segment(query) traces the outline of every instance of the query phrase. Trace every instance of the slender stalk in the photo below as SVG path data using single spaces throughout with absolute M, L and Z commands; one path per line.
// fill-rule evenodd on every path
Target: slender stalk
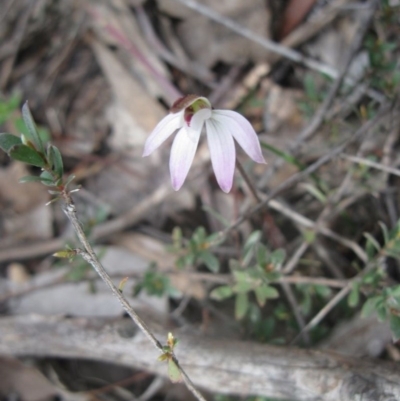
M 242 164 L 237 159 L 236 162 L 236 166 L 243 179 L 246 183 L 252 195 L 257 202 L 257 203 L 261 203 L 263 201 L 262 200 L 258 194 L 257 189 L 244 169 Z
M 111 278 L 97 257 L 84 232 L 76 214 L 76 207 L 68 191 L 64 188 L 62 192 L 62 197 L 65 203 L 64 211 L 74 228 L 80 242 L 84 249 L 77 249 L 76 253 L 82 257 L 85 261 L 91 265 L 100 277 L 106 284 L 121 304 L 124 309 L 140 329 L 160 353 L 165 353 L 162 345 L 152 333 L 148 326 L 146 324 L 139 316 L 132 307 L 121 291 L 116 287 Z M 191 380 L 182 367 L 174 354 L 173 356 L 174 360 L 180 371 L 183 380 L 189 391 L 200 401 L 206 401 L 202 395 L 195 387 Z

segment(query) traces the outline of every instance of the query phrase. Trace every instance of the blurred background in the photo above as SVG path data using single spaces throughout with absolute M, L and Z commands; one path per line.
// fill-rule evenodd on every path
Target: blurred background
M 321 383 L 326 381 L 318 354 L 308 355 L 318 380 L 301 390 L 293 360 L 284 359 L 290 346 L 338 351 L 358 366 L 366 382 L 376 389 L 386 380 L 381 361 L 399 362 L 400 315 L 399 168 L 400 0 L 308 0 L 98 0 L 0 0 L 0 131 L 17 135 L 26 132 L 20 109 L 27 100 L 42 139 L 58 147 L 63 157 L 66 174 L 76 176 L 71 188 L 81 188 L 74 195 L 79 217 L 100 258 L 116 284 L 129 276 L 124 292 L 137 311 L 163 339 L 169 331 L 199 348 L 183 344 L 179 358 L 209 400 L 333 400 Z M 136 331 L 115 298 L 80 258 L 70 261 L 50 256 L 68 245 L 79 246 L 59 201 L 46 205 L 53 197 L 40 182 L 17 183 L 22 176 L 39 174 L 41 170 L 13 160 L 0 151 L 0 355 L 0 396 L 6 401 L 77 400 L 186 400 L 192 397 L 183 385 L 170 383 L 166 367 Z M 147 159 L 141 157 L 145 140 L 176 99 L 188 93 L 208 97 L 215 108 L 237 110 L 251 122 L 259 137 L 267 165 L 256 165 L 237 147 L 239 161 L 258 192 L 257 200 L 238 171 L 231 194 L 222 193 L 211 170 L 206 140 L 201 141 L 193 166 L 181 191 L 171 190 L 168 163 L 171 139 Z M 253 343 L 284 346 L 265 350 L 266 359 L 285 365 L 288 383 L 270 385 L 277 373 L 271 368 L 261 380 L 250 349 Z M 250 378 L 243 383 L 243 370 L 222 372 L 218 382 L 212 369 L 231 351 L 237 350 L 237 361 L 248 358 Z M 365 356 L 376 358 L 376 376 L 361 362 Z M 216 233 L 224 233 L 225 242 L 214 244 Z M 345 374 L 337 380 L 337 389 L 345 385 Z M 393 381 L 398 383 L 400 371 L 395 369 Z

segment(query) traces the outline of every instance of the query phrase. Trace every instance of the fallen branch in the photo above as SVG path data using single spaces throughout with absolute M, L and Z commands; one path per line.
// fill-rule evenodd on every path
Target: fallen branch
M 226 340 L 216 340 L 173 330 L 181 339 L 176 353 L 184 356 L 184 368 L 196 384 L 212 392 L 243 395 L 254 394 L 267 397 L 273 397 L 303 401 L 394 401 L 400 399 L 400 365 L 383 361 L 352 358 L 325 351 L 311 351 L 288 347 L 281 347 Z M 69 319 L 58 317 L 22 316 L 0 319 L 0 354 L 19 356 L 85 358 L 121 364 L 139 369 L 144 369 L 155 374 L 166 375 L 165 365 L 156 361 L 158 353 L 141 332 L 135 329 L 130 321 L 125 320 L 117 325 L 108 325 L 97 320 L 79 319 Z M 152 327 L 153 333 L 157 336 L 164 332 L 164 329 Z

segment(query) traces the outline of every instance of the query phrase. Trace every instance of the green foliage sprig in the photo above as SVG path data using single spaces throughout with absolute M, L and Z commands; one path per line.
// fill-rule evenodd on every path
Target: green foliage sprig
M 62 192 L 73 181 L 74 177 L 72 174 L 63 181 L 64 169 L 63 162 L 61 154 L 57 147 L 49 143 L 45 143 L 42 138 L 33 119 L 27 101 L 22 108 L 22 117 L 27 129 L 26 133 L 22 133 L 19 137 L 6 133 L 0 133 L 0 148 L 8 154 L 13 159 L 41 169 L 41 174 L 38 176 L 29 175 L 21 178 L 19 182 L 40 182 L 47 186 L 53 187 L 47 191 L 56 197 L 52 201 L 59 199 Z
M 235 316 L 238 320 L 244 318 L 250 307 L 250 301 L 249 294 L 253 292 L 259 306 L 263 307 L 269 299 L 275 299 L 279 297 L 279 293 L 270 283 L 276 281 L 280 276 L 279 269 L 285 258 L 285 252 L 281 249 L 271 252 L 260 242 L 261 234 L 259 231 L 255 231 L 245 243 L 241 260 L 230 260 L 230 268 L 233 276 L 233 280 L 232 284 L 220 286 L 216 288 L 211 292 L 210 297 L 216 300 L 222 300 L 235 296 Z
M 394 340 L 396 341 L 400 339 L 400 285 L 390 286 L 385 266 L 385 261 L 386 257 L 392 257 L 400 262 L 400 219 L 391 231 L 381 222 L 381 228 L 383 236 L 383 242 L 382 246 L 370 233 L 365 233 L 366 241 L 365 246 L 371 268 L 360 280 L 353 283 L 353 287 L 348 297 L 348 304 L 353 307 L 358 306 L 361 292 L 366 295 L 366 300 L 363 305 L 362 310 L 362 315 L 366 317 L 374 313 L 376 313 L 380 321 L 389 320 Z
M 176 266 L 181 269 L 182 269 L 188 266 L 194 266 L 199 264 L 203 264 L 212 272 L 217 273 L 220 268 L 220 264 L 218 258 L 215 257 L 211 251 L 211 247 L 216 245 L 221 241 L 218 241 L 219 235 L 217 234 L 207 235 L 206 230 L 202 227 L 198 227 L 194 232 L 191 238 L 187 241 L 184 240 L 181 229 L 177 226 L 172 233 L 173 244 L 168 249 L 179 256 L 176 262 Z

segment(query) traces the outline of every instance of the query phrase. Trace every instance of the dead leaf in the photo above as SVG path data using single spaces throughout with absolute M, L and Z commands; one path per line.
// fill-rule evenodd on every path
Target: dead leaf
M 266 51 L 259 44 L 242 37 L 218 23 L 213 21 L 197 13 L 188 15 L 184 21 L 178 27 L 178 32 L 182 42 L 190 57 L 207 67 L 211 67 L 219 61 L 234 64 L 242 63 L 250 60 L 254 62 L 265 60 L 266 56 Z M 251 29 L 251 31 L 266 38 L 270 38 L 270 16 L 268 8 L 263 0 L 253 0 L 251 4 L 242 2 L 241 0 L 225 0 L 216 2 L 208 0 L 203 3 L 222 15 L 230 18 L 244 27 Z
M 279 37 L 282 39 L 286 36 L 298 26 L 304 19 L 313 7 L 317 0 L 304 0 L 299 2 L 298 0 L 291 0 L 286 7 L 284 13 L 280 33 Z
M 57 395 L 57 391 L 53 385 L 35 368 L 26 366 L 17 360 L 12 358 L 0 357 L 0 394 L 4 399 L 15 398 L 22 401 L 49 401 L 54 399 Z
M 124 67 L 111 51 L 106 48 L 101 42 L 95 40 L 92 44 L 93 49 L 104 73 L 105 74 L 112 89 L 118 107 L 123 109 L 122 113 L 130 120 L 124 127 L 130 127 L 130 129 L 122 134 L 121 130 L 116 130 L 117 137 L 111 140 L 111 144 L 113 148 L 118 150 L 126 148 L 128 144 L 142 146 L 148 135 L 154 128 L 159 121 L 165 116 L 166 112 L 127 71 Z M 115 119 L 110 121 L 114 126 Z M 139 150 L 141 155 L 142 149 Z
M 29 281 L 30 280 L 30 276 L 25 266 L 19 263 L 12 263 L 7 266 L 7 279 L 14 283 L 18 285 L 23 284 Z
M 119 48 L 123 48 L 125 53 L 130 48 L 131 54 L 125 60 L 129 65 L 129 69 L 141 84 L 152 97 L 152 99 L 163 98 L 168 102 L 176 99 L 169 99 L 165 92 L 164 88 L 154 79 L 155 75 L 161 77 L 167 81 L 170 79 L 169 73 L 164 63 L 161 62 L 152 48 L 146 42 L 143 38 L 141 31 L 133 14 L 124 0 L 113 0 L 111 7 L 108 1 L 98 1 L 97 4 L 92 4 L 91 10 L 94 16 L 92 23 L 94 30 L 103 43 L 112 44 Z M 132 53 L 132 44 L 137 52 L 136 58 Z

